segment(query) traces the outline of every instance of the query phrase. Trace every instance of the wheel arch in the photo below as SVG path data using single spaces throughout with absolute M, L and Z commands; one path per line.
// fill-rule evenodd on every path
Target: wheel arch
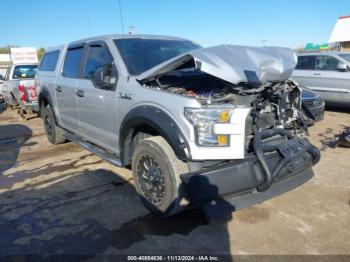
M 130 165 L 133 152 L 133 138 L 139 131 L 153 135 L 160 135 L 168 142 L 177 157 L 182 160 L 187 160 L 191 158 L 188 142 L 178 126 L 172 118 L 164 111 L 154 106 L 140 106 L 131 110 L 125 117 L 120 127 L 119 137 L 120 155 L 122 165 L 125 166 Z
M 47 88 L 42 88 L 40 91 L 38 99 L 38 108 L 39 106 L 38 114 L 41 118 L 41 109 L 43 105 L 45 106 L 50 105 L 52 109 L 56 125 L 58 125 L 58 122 L 56 114 L 54 109 L 54 105 L 53 100 L 49 91 Z

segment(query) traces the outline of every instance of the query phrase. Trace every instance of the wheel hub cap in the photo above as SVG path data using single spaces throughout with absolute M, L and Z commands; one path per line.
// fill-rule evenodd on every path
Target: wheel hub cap
M 162 201 L 164 197 L 165 193 L 165 183 L 163 175 L 159 165 L 152 157 L 145 155 L 147 156 L 142 156 L 138 162 L 137 170 L 138 182 L 140 186 L 142 192 L 147 199 L 151 202 L 156 204 Z

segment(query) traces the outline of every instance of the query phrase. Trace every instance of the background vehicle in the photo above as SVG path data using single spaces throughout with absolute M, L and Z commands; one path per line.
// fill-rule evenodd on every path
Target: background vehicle
M 0 76 L 0 94 L 2 94 L 2 90 L 4 79 L 3 75 L 1 73 Z
M 0 74 L 0 85 L 2 85 L 4 80 L 4 78 L 2 74 Z
M 309 117 L 305 116 L 305 119 L 306 123 L 310 125 L 316 122 L 320 121 L 324 119 L 325 103 L 324 101 L 318 93 L 307 88 L 301 88 L 301 94 L 302 100 L 309 109 L 313 115 L 314 119 L 313 119 Z
M 292 79 L 296 81 L 301 85 L 318 92 L 328 105 L 329 104 L 350 105 L 350 84 L 349 86 L 350 78 L 350 53 L 338 52 L 322 52 L 320 53 L 307 53 L 298 55 L 298 63 L 292 75 Z
M 4 99 L 2 95 L 0 93 L 0 114 L 4 112 L 6 109 L 6 104 Z
M 21 110 L 37 112 L 38 110 L 37 92 L 35 84 L 35 75 L 37 70 L 38 64 L 13 64 L 8 68 L 5 80 L 3 84 L 2 91 L 5 99 L 8 106 L 16 107 L 19 106 Z
M 199 204 L 211 211 L 225 202 L 231 211 L 262 201 L 292 189 L 305 182 L 313 176 L 312 166 L 318 162 L 320 157 L 319 151 L 304 138 L 299 137 L 307 128 L 302 122 L 300 91 L 294 82 L 288 80 L 296 63 L 296 54 L 289 48 L 260 48 L 224 45 L 207 48 L 203 48 L 185 39 L 161 36 L 133 35 L 124 36 L 110 35 L 77 41 L 63 46 L 49 49 L 43 58 L 36 79 L 39 92 L 40 112 L 49 142 L 57 145 L 69 139 L 117 166 L 132 167 L 136 190 L 147 207 L 154 212 L 166 216 L 175 214 L 190 203 Z

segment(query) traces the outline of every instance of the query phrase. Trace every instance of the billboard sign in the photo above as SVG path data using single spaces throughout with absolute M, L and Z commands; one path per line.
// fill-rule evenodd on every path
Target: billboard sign
M 11 56 L 11 60 L 13 64 L 28 63 L 38 63 L 37 51 L 36 48 L 32 47 L 23 47 L 19 48 L 10 48 Z

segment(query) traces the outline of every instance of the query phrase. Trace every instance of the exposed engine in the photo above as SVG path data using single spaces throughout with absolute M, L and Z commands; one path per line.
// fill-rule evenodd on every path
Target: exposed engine
M 202 105 L 221 104 L 233 104 L 239 106 L 246 106 L 252 108 L 249 122 L 260 130 L 272 128 L 282 128 L 290 130 L 295 134 L 302 133 L 307 130 L 300 113 L 302 108 L 299 88 L 296 83 L 290 80 L 277 83 L 270 83 L 263 85 L 259 85 L 243 84 L 235 85 L 199 71 L 189 70 L 178 70 L 163 75 L 147 83 L 148 86 L 171 93 L 196 98 Z

